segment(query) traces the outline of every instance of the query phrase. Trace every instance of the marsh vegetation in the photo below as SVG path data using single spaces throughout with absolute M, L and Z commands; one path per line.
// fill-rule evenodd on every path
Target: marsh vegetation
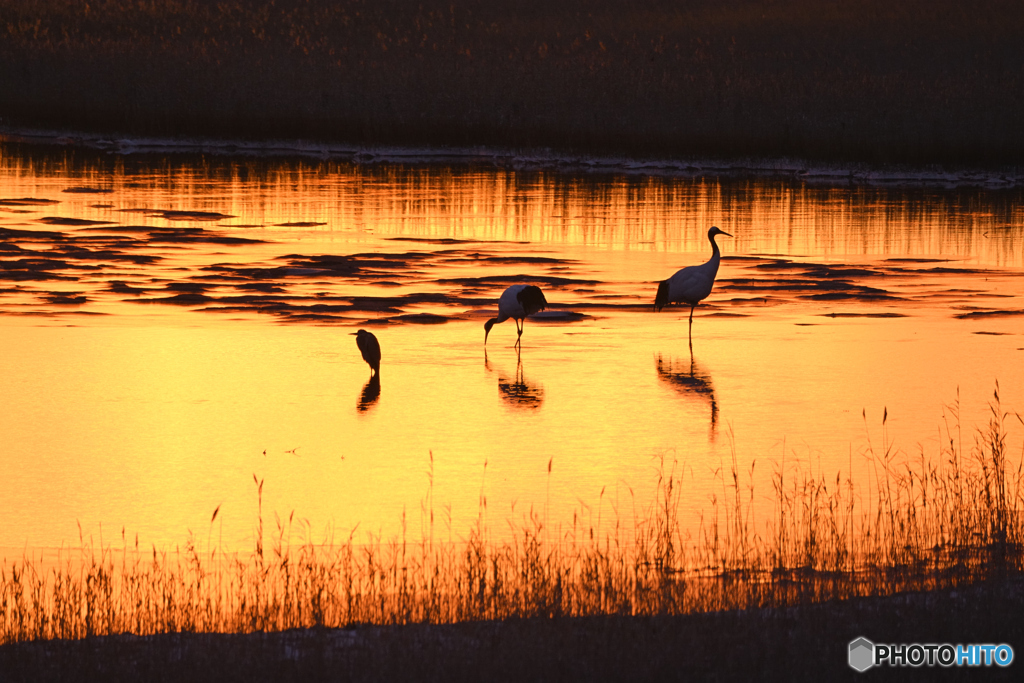
M 795 156 L 873 161 L 1017 163 L 1024 146 L 1016 101 L 1024 83 L 1024 12 L 1018 2 L 990 2 L 969 6 L 949 0 L 893 3 L 871 0 L 852 2 L 644 2 L 640 3 L 431 1 L 250 1 L 157 3 L 111 0 L 86 4 L 49 0 L 29 4 L 6 0 L 0 3 L 0 115 L 5 126 L 54 127 L 157 136 L 208 135 L 232 138 L 308 138 L 360 145 L 382 144 L 535 147 L 636 156 Z
M 0 642 L 196 632 L 245 633 L 374 625 L 445 624 L 516 619 L 612 616 L 661 616 L 798 605 L 923 590 L 935 591 L 1018 575 L 1022 561 L 1023 453 L 1011 443 L 1009 428 L 1022 418 L 1002 408 L 997 387 L 988 424 L 974 433 L 961 432 L 957 405 L 950 406 L 944 446 L 936 453 L 907 455 L 887 440 L 883 418 L 880 443 L 869 450 L 871 473 L 867 482 L 773 462 L 775 510 L 769 520 L 757 520 L 751 510 L 755 493 L 734 459 L 721 469 L 721 492 L 697 521 L 679 519 L 682 478 L 673 461 L 660 462 L 656 498 L 642 505 L 632 520 L 623 509 L 612 518 L 550 529 L 543 510 L 531 509 L 520 524 L 509 519 L 511 534 L 494 534 L 482 493 L 478 523 L 464 533 L 444 525 L 444 507 L 432 499 L 432 479 L 414 527 L 397 538 L 356 538 L 299 541 L 293 514 L 285 518 L 262 510 L 263 480 L 253 479 L 259 509 L 251 554 L 228 553 L 217 547 L 213 512 L 209 534 L 190 534 L 181 548 L 147 550 L 123 535 L 120 546 L 98 545 L 83 537 L 81 550 L 68 551 L 49 567 L 30 557 L 5 560 L 0 576 Z

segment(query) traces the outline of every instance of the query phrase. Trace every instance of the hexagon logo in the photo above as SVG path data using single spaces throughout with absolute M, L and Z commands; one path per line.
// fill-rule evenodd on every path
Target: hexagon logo
M 859 672 L 863 672 L 873 666 L 874 662 L 874 644 L 870 641 L 863 637 L 860 637 L 849 643 L 849 647 L 848 660 L 849 666 Z

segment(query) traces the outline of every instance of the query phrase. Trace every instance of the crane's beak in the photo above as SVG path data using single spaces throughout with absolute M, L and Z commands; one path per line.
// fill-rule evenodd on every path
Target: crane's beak
M 731 234 L 724 231 L 720 230 L 720 234 L 722 234 L 726 236 L 733 237 Z

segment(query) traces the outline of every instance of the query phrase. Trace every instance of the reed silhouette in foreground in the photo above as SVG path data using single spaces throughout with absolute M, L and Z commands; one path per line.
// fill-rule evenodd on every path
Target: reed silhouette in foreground
M 697 533 L 685 533 L 680 518 L 683 479 L 677 462 L 664 458 L 658 462 L 656 496 L 629 527 L 621 519 L 589 526 L 575 521 L 570 529 L 549 529 L 542 514 L 534 511 L 501 540 L 490 534 L 483 497 L 478 520 L 461 542 L 436 542 L 432 460 L 419 540 L 372 538 L 366 542 L 291 545 L 292 521 L 277 520 L 268 550 L 264 543 L 261 480 L 255 480 L 258 509 L 255 548 L 247 557 L 206 548 L 191 533 L 183 549 L 172 553 L 124 545 L 118 549 L 85 543 L 48 570 L 30 558 L 4 562 L 0 574 L 0 643 L 126 633 L 216 632 L 241 633 L 366 624 L 448 623 L 528 617 L 677 615 L 740 608 L 785 606 L 914 590 L 938 590 L 1019 573 L 1022 567 L 1022 454 L 1010 448 L 1008 427 L 1022 418 L 1001 408 L 997 387 L 988 423 L 965 449 L 957 402 L 950 407 L 951 423 L 944 426 L 945 443 L 931 457 L 906 455 L 889 442 L 883 415 L 881 446 L 868 445 L 871 473 L 867 483 L 812 473 L 784 460 L 773 471 L 774 513 L 759 526 L 752 513 L 753 486 L 744 482 L 735 453 L 722 472 L 722 494 L 700 518 Z

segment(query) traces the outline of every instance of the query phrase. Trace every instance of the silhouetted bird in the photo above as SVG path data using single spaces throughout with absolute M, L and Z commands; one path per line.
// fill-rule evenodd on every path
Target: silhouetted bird
M 689 321 L 690 344 L 692 348 L 692 322 L 693 310 L 699 302 L 708 297 L 712 290 L 719 266 L 721 256 L 719 248 L 715 241 L 715 236 L 720 234 L 732 237 L 733 236 L 713 226 L 708 230 L 708 238 L 712 246 L 712 258 L 702 265 L 683 268 L 659 284 L 654 306 L 656 313 L 669 303 L 684 303 L 691 306 Z
M 361 329 L 354 333 L 357 345 L 365 362 L 369 365 L 373 374 L 379 374 L 380 363 L 381 359 L 381 351 L 379 343 L 375 335 L 365 330 Z
M 503 322 L 510 318 L 516 320 L 517 336 L 516 346 L 520 345 L 526 317 L 534 314 L 545 309 L 547 302 L 541 289 L 534 285 L 525 285 L 519 284 L 508 287 L 499 298 L 498 307 L 498 317 L 490 319 L 485 323 L 485 346 L 490 331 L 493 325 Z

